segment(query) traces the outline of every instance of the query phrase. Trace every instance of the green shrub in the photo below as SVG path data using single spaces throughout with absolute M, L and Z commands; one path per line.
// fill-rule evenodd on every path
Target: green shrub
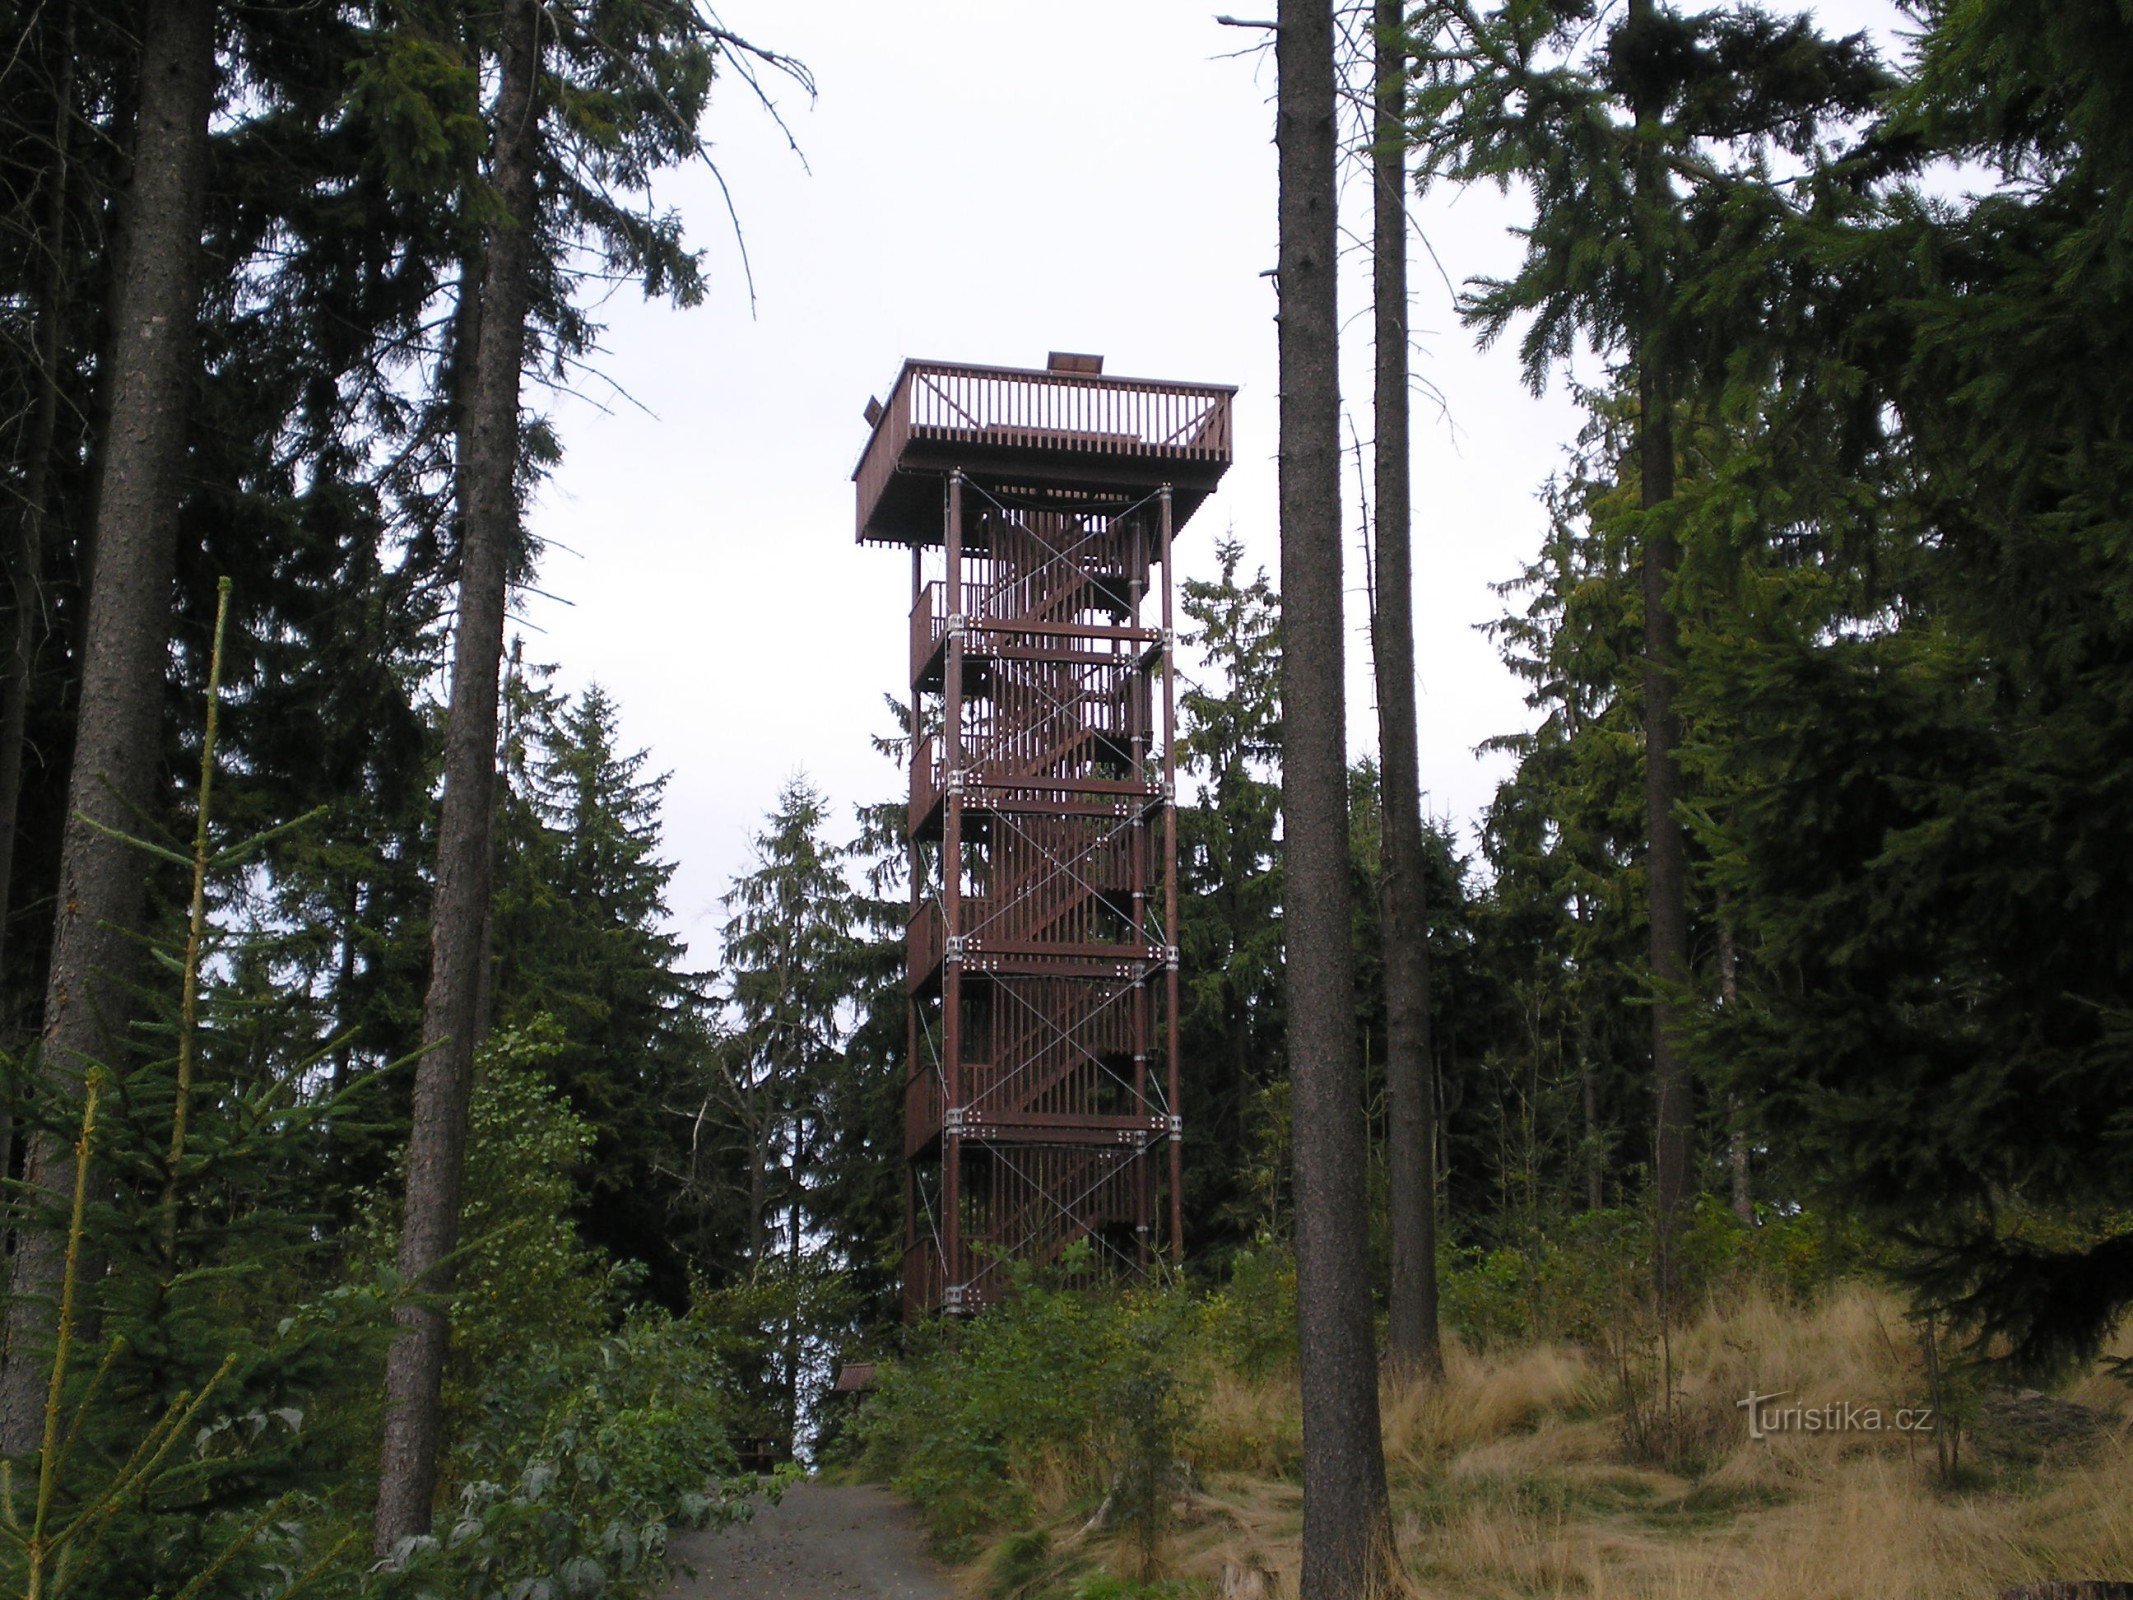
M 1474 1347 L 1487 1348 L 1522 1338 L 1531 1322 L 1528 1286 L 1532 1275 L 1528 1255 L 1504 1246 L 1489 1250 L 1445 1244 L 1439 1253 L 1439 1286 L 1441 1315 L 1446 1326 Z
M 1108 1518 L 1147 1554 L 1160 1538 L 1180 1439 L 1197 1413 L 1201 1309 L 1180 1286 L 1161 1284 L 1101 1292 L 1052 1288 L 1023 1273 L 1014 1294 L 969 1322 L 916 1329 L 907 1357 L 884 1366 L 877 1391 L 853 1426 L 853 1448 L 864 1473 L 890 1482 L 921 1510 L 939 1549 L 953 1560 L 969 1557 L 982 1534 L 1032 1518 L 1039 1511 L 1039 1486 L 1085 1503 L 1109 1499 Z
M 1521 1240 L 1488 1248 L 1446 1246 L 1440 1253 L 1440 1301 L 1446 1325 L 1474 1346 L 1487 1348 L 1533 1339 L 1554 1339 L 1595 1346 L 1608 1344 L 1651 1298 L 1655 1276 L 1652 1218 L 1641 1209 L 1615 1208 L 1541 1217 Z M 1684 1309 L 1756 1287 L 1794 1301 L 1807 1299 L 1857 1264 L 1858 1250 L 1852 1234 L 1805 1213 L 1769 1214 L 1749 1227 L 1719 1198 L 1706 1195 L 1695 1202 L 1675 1245 Z
M 1037 1529 L 1010 1534 L 996 1546 L 988 1563 L 988 1581 L 991 1592 L 1002 1600 L 1011 1600 L 1050 1576 L 1053 1570 L 1051 1537 L 1045 1530 Z
M 437 1535 L 412 1542 L 400 1555 L 399 1570 L 380 1576 L 378 1600 L 484 1600 L 503 1594 L 526 1600 L 573 1600 L 641 1594 L 664 1580 L 667 1525 L 736 1515 L 757 1482 L 738 1479 L 729 1441 L 729 1380 L 717 1332 L 702 1319 L 649 1312 L 633 1315 L 618 1333 L 573 1347 L 541 1347 L 521 1357 L 476 1390 L 476 1418 L 452 1456 L 457 1503 L 439 1517 Z
M 380 1600 L 515 1597 L 519 1600 L 566 1600 L 642 1593 L 663 1580 L 666 1525 L 730 1513 L 741 1497 L 732 1449 L 737 1390 L 730 1337 L 708 1306 L 686 1317 L 639 1309 L 616 1321 L 630 1282 L 576 1232 L 572 1175 L 591 1147 L 592 1131 L 541 1073 L 557 1047 L 554 1026 L 539 1018 L 527 1027 L 497 1031 L 485 1047 L 472 1097 L 465 1208 L 445 1388 L 447 1504 L 433 1537 L 412 1542 L 373 1584 Z M 381 1196 L 366 1218 L 364 1255 L 389 1258 L 393 1207 Z
M 588 1347 L 613 1325 L 616 1297 L 608 1258 L 581 1239 L 572 1216 L 578 1193 L 572 1176 L 590 1153 L 595 1131 L 545 1078 L 542 1068 L 560 1050 L 560 1031 L 545 1016 L 522 1028 L 497 1029 L 485 1044 L 470 1104 L 465 1210 L 452 1313 L 451 1349 L 446 1382 L 447 1416 L 454 1423 L 466 1415 L 486 1377 L 528 1349 Z
M 1239 1252 L 1232 1260 L 1228 1283 L 1205 1300 L 1204 1320 L 1211 1352 L 1241 1376 L 1257 1380 L 1295 1365 L 1298 1339 L 1296 1268 L 1292 1247 L 1263 1236 L 1252 1249 Z
M 571 1213 L 577 1197 L 572 1174 L 589 1153 L 595 1133 L 545 1078 L 541 1067 L 560 1049 L 560 1032 L 547 1017 L 520 1028 L 495 1029 L 483 1046 L 470 1099 L 465 1199 L 452 1298 L 450 1343 L 444 1385 L 445 1437 L 455 1440 L 467 1430 L 493 1375 L 534 1351 L 589 1347 L 615 1324 L 622 1288 L 607 1257 L 581 1239 Z M 390 1182 L 367 1196 L 354 1231 L 350 1270 L 356 1282 L 387 1271 L 396 1258 L 405 1155 Z

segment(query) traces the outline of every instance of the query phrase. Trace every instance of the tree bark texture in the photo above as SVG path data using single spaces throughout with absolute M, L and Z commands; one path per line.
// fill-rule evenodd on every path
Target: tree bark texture
M 1283 763 L 1287 1041 L 1292 1082 L 1295 1228 L 1298 1255 L 1304 1459 L 1302 1600 L 1354 1600 L 1377 1587 L 1393 1555 L 1381 1436 L 1367 1252 L 1366 1132 L 1355 1040 L 1347 813 L 1339 479 L 1334 72 L 1329 0 L 1282 0 L 1278 28 L 1280 504 L 1284 714 Z
M 163 693 L 175 574 L 176 519 L 201 272 L 202 211 L 215 87 L 216 7 L 212 0 L 156 0 L 138 7 L 142 54 L 122 260 L 111 310 L 108 423 L 100 443 L 78 717 L 60 862 L 60 886 L 40 1037 L 41 1080 L 55 1105 L 73 1097 L 91 1063 L 117 1060 L 125 1045 L 133 936 L 144 912 L 146 863 L 141 854 L 91 824 L 137 832 L 155 803 L 163 741 Z M 16 1457 L 36 1449 L 63 1259 L 61 1230 L 31 1225 L 19 1234 L 8 1313 L 8 1357 L 0 1381 L 0 1451 Z M 56 1214 L 73 1188 L 73 1144 L 43 1131 L 29 1137 L 24 1181 Z
M 1387 1357 L 1397 1375 L 1435 1378 L 1442 1373 L 1435 1263 L 1435 1189 L 1426 872 L 1420 806 L 1411 525 L 1405 163 L 1406 54 L 1402 0 L 1375 0 L 1375 46 L 1373 291 L 1375 320 L 1375 614 L 1372 633 L 1379 719 L 1383 841 L 1382 928 L 1387 1020 L 1388 1214 L 1391 1260 Z
M 502 214 L 486 229 L 479 328 L 458 438 L 457 488 L 461 523 L 459 594 L 430 933 L 431 965 L 411 1119 L 399 1271 L 419 1296 L 401 1305 L 386 1374 L 386 1410 L 374 1541 L 381 1557 L 430 1528 L 441 1440 L 441 1384 L 448 1334 L 447 1309 L 461 1219 L 468 1116 L 490 885 L 500 674 L 510 561 L 520 532 L 516 485 L 520 438 L 520 382 L 525 350 L 538 150 L 539 7 L 536 0 L 507 0 L 499 32 L 499 80 L 488 178 Z

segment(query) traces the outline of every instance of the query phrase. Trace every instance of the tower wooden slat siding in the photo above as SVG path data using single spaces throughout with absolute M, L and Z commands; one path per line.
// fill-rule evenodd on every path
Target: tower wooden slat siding
M 1173 537 L 1229 467 L 1232 387 L 1103 377 L 1101 357 L 1055 352 L 1046 371 L 907 361 L 884 405 L 869 405 L 870 438 L 854 473 L 859 541 L 912 549 L 910 835 L 904 1288 L 906 1315 L 974 1311 L 1003 1292 L 1010 1261 L 1052 1266 L 1078 1241 L 1090 1245 L 1090 1273 L 1141 1269 L 1181 1246 Z

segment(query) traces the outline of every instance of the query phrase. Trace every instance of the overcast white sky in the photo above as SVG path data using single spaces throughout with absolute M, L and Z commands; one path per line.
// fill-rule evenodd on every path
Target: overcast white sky
M 805 6 L 733 0 L 724 21 L 812 67 L 820 98 L 782 94 L 807 170 L 736 82 L 724 86 L 708 128 L 745 228 L 758 296 L 752 314 L 718 188 L 701 167 L 673 175 L 663 192 L 711 255 L 711 302 L 687 313 L 622 295 L 608 305 L 605 373 L 631 397 L 556 407 L 568 457 L 534 511 L 534 529 L 551 544 L 538 595 L 525 598 L 529 657 L 559 664 L 566 688 L 597 679 L 620 700 L 625 738 L 672 775 L 665 812 L 674 920 L 701 965 L 716 959 L 720 894 L 749 861 L 748 838 L 788 778 L 804 772 L 840 806 L 901 792 L 901 776 L 869 746 L 906 674 L 909 563 L 896 552 L 855 545 L 850 472 L 868 433 L 860 412 L 908 356 L 1039 366 L 1050 349 L 1102 352 L 1112 373 L 1238 384 L 1236 465 L 1179 542 L 1182 575 L 1210 574 L 1215 537 L 1232 526 L 1255 563 L 1276 571 L 1274 322 L 1275 194 L 1271 60 L 1233 56 L 1257 36 L 1215 25 L 1207 0 L 1081 0 L 1067 8 L 1013 0 L 810 0 Z M 1567 397 L 1526 394 L 1511 350 L 1478 353 L 1453 316 L 1445 280 L 1418 247 L 1411 267 L 1417 374 L 1445 396 L 1447 416 L 1416 403 L 1414 482 L 1423 785 L 1431 812 L 1470 824 L 1505 768 L 1473 747 L 1527 721 L 1519 690 L 1477 628 L 1502 610 L 1489 585 L 1513 576 L 1539 542 L 1537 491 L 1578 424 Z M 1416 218 L 1452 282 L 1513 266 L 1518 208 L 1490 192 L 1419 206 Z M 1347 362 L 1358 430 L 1368 440 L 1367 194 L 1355 187 Z M 1351 750 L 1375 747 L 1351 478 L 1347 491 Z M 1888 14 L 1878 0 L 1823 6 L 1856 25 Z

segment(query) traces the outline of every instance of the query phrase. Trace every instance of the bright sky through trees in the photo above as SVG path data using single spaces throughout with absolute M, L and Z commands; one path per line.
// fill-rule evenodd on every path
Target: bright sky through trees
M 1180 546 L 1186 576 L 1212 574 L 1216 539 L 1232 523 L 1253 564 L 1273 564 L 1274 337 L 1272 63 L 1228 57 L 1257 35 L 1217 26 L 1202 5 L 1097 4 L 1062 14 L 981 0 L 901 9 L 839 2 L 727 19 L 810 62 L 822 86 L 817 105 L 787 99 L 811 178 L 737 95 L 721 100 L 711 125 L 746 231 L 757 296 L 753 319 L 714 180 L 699 167 L 667 186 L 713 254 L 712 303 L 684 315 L 622 295 L 610 303 L 607 372 L 630 393 L 563 401 L 568 460 L 542 495 L 533 526 L 554 544 L 540 582 L 571 605 L 531 597 L 529 655 L 606 684 L 623 708 L 626 741 L 675 771 L 667 809 L 676 919 L 702 961 L 713 953 L 717 895 L 744 864 L 745 836 L 787 777 L 803 766 L 841 803 L 892 791 L 900 780 L 867 744 L 882 724 L 881 694 L 902 688 L 908 573 L 898 553 L 853 545 L 850 471 L 867 434 L 860 412 L 908 355 L 1036 366 L 1053 347 L 1104 352 L 1111 372 L 1239 383 L 1237 466 Z M 1425 779 L 1436 811 L 1470 816 L 1496 781 L 1470 749 L 1522 720 L 1517 691 L 1473 626 L 1494 613 L 1487 583 L 1511 575 L 1541 526 L 1532 496 L 1575 418 L 1567 402 L 1526 397 L 1510 361 L 1476 356 L 1452 319 L 1443 279 L 1417 256 L 1418 372 L 1453 399 L 1456 434 L 1424 403 L 1416 415 Z M 1477 194 L 1431 213 L 1432 242 L 1454 278 L 1506 264 L 1510 206 Z M 1355 738 L 1369 739 L 1368 656 L 1352 655 Z M 1350 323 L 1357 359 L 1367 361 L 1367 324 Z M 1028 195 L 1046 196 L 1045 221 L 1028 225 Z M 1361 234 L 1350 274 L 1368 271 Z M 1353 538 L 1352 471 L 1343 509 Z
M 626 742 L 675 772 L 667 814 L 679 932 L 708 960 L 723 886 L 744 866 L 746 834 L 786 778 L 802 767 L 843 803 L 895 789 L 899 780 L 866 741 L 883 723 L 880 694 L 902 689 L 908 575 L 898 554 L 853 545 L 850 472 L 867 434 L 860 411 L 908 355 L 1035 366 L 1054 348 L 1103 352 L 1113 373 L 1239 383 L 1237 465 L 1180 546 L 1184 576 L 1211 574 L 1216 536 L 1232 524 L 1254 564 L 1274 565 L 1274 411 L 1272 67 L 1253 32 L 1215 25 L 1213 4 L 1101 0 L 1065 12 L 988 0 L 896 7 L 829 0 L 802 7 L 755 6 L 726 18 L 738 30 L 807 60 L 822 88 L 817 104 L 783 96 L 811 177 L 740 93 L 717 101 L 710 134 L 745 227 L 756 292 L 753 315 L 716 181 L 699 165 L 665 187 L 712 255 L 710 304 L 683 314 L 624 292 L 609 304 L 605 384 L 561 405 L 567 461 L 541 496 L 533 527 L 553 543 L 540 583 L 570 606 L 528 596 L 529 655 L 610 687 L 623 708 Z M 1519 691 L 1475 626 L 1499 614 L 1491 590 L 1536 549 L 1544 521 L 1534 495 L 1578 423 L 1566 396 L 1529 397 L 1507 352 L 1477 353 L 1452 314 L 1447 284 L 1512 266 L 1516 203 L 1473 192 L 1416 206 L 1415 375 L 1445 400 L 1417 395 L 1414 482 L 1423 782 L 1433 814 L 1470 821 L 1505 770 L 1472 754 L 1481 739 L 1524 725 Z M 1368 441 L 1367 195 L 1354 172 L 1345 306 L 1348 407 Z M 1350 598 L 1351 744 L 1367 751 L 1374 722 L 1359 591 Z M 1894 12 L 1877 0 L 1822 7 L 1832 25 L 1885 27 Z M 1346 537 L 1357 537 L 1353 462 L 1343 482 Z M 1031 194 L 1045 197 L 1044 221 L 1028 223 Z

